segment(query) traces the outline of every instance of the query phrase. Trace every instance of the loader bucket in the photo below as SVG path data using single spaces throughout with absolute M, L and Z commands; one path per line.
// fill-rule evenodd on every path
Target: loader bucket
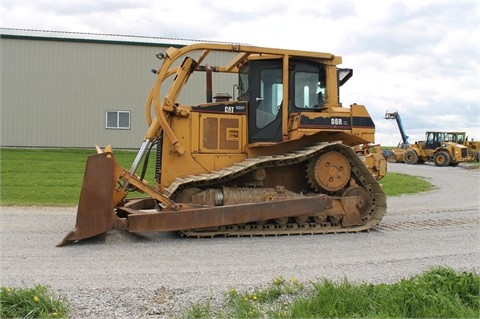
M 114 207 L 113 199 L 114 189 L 116 182 L 114 172 L 114 160 L 111 153 L 103 153 L 94 155 L 88 157 L 77 211 L 76 224 L 74 230 L 69 232 L 65 238 L 56 246 L 59 247 L 81 239 L 89 238 L 107 232 L 113 228 L 114 218 Z

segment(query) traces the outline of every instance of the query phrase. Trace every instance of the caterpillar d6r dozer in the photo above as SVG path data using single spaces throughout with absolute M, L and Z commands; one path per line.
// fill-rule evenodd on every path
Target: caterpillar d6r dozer
M 354 232 L 370 229 L 380 222 L 386 211 L 386 197 L 378 182 L 386 173 L 386 161 L 380 154 L 356 155 L 353 146 L 374 144 L 375 126 L 364 105 L 341 106 L 338 89 L 352 77 L 352 69 L 338 68 L 342 58 L 333 54 L 228 44 L 207 43 L 169 49 L 157 55 L 162 61 L 146 103 L 147 132 L 130 169 L 125 169 L 117 163 L 109 146 L 88 158 L 78 206 L 76 226 L 57 246 L 63 245 L 118 229 L 136 233 L 159 231 L 174 231 L 192 237 L 279 235 Z M 177 100 L 189 77 L 196 72 L 204 72 L 206 81 L 206 101 L 192 105 L 180 105 Z M 228 93 L 218 94 L 212 99 L 212 73 L 219 77 L 230 74 L 233 97 Z M 155 186 L 144 181 L 145 167 L 150 151 L 156 147 Z M 211 63 L 212 56 L 227 52 L 233 57 L 226 64 L 218 65 Z M 142 174 L 136 172 L 143 161 Z M 146 194 L 132 199 L 133 193 Z M 161 93 L 168 82 L 166 93 Z

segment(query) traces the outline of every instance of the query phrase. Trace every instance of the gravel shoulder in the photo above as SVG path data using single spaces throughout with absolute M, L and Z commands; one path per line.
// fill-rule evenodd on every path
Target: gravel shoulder
M 209 296 L 213 303 L 223 301 L 224 293 L 233 287 L 238 290 L 266 285 L 278 276 L 306 281 L 324 277 L 335 280 L 347 279 L 357 282 L 392 282 L 426 270 L 434 266 L 449 266 L 459 270 L 480 271 L 480 234 L 479 230 L 480 214 L 480 169 L 468 169 L 464 166 L 441 168 L 430 165 L 389 164 L 389 171 L 426 177 L 436 186 L 435 190 L 419 194 L 389 197 L 387 213 L 379 227 L 365 233 L 276 237 L 192 239 L 181 238 L 174 233 L 154 233 L 135 235 L 119 231 L 111 231 L 105 235 L 73 245 L 60 248 L 54 247 L 75 224 L 76 208 L 22 207 L 0 207 L 1 269 L 0 286 L 30 287 L 36 284 L 47 285 L 67 297 L 73 308 L 73 318 L 174 318 L 186 307 Z

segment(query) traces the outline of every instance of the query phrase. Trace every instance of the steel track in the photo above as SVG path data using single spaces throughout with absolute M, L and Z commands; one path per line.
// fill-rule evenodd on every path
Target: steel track
M 211 229 L 186 230 L 180 231 L 182 235 L 189 237 L 239 236 L 269 236 L 334 233 L 357 232 L 371 229 L 381 221 L 386 211 L 386 196 L 378 182 L 353 150 L 353 149 L 338 142 L 320 143 L 293 152 L 280 155 L 256 157 L 247 159 L 230 167 L 207 174 L 193 175 L 183 178 L 178 178 L 168 187 L 164 191 L 165 196 L 174 198 L 177 193 L 183 189 L 221 186 L 226 182 L 263 167 L 284 167 L 303 162 L 328 151 L 337 151 L 345 155 L 349 161 L 354 179 L 358 185 L 365 188 L 370 195 L 373 204 L 371 210 L 363 219 L 363 224 L 359 226 L 343 227 L 340 223 L 336 224 L 331 222 L 299 224 L 295 223 L 289 223 L 285 225 L 280 225 L 272 221 L 264 225 L 251 224 L 243 225 L 233 225 Z

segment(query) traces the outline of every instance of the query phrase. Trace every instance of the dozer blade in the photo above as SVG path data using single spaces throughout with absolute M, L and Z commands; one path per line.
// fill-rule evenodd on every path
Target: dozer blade
M 74 230 L 69 232 L 65 238 L 57 245 L 59 247 L 81 239 L 89 238 L 106 232 L 112 229 L 114 221 L 114 208 L 113 197 L 116 180 L 114 176 L 114 160 L 111 153 L 103 153 L 94 155 L 88 157 L 82 186 L 77 213 L 76 224 Z

